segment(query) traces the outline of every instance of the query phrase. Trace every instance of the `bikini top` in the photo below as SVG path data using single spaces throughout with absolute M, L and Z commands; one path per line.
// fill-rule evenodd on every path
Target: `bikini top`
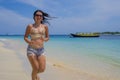
M 38 28 L 32 27 L 31 32 L 30 30 L 30 35 L 31 39 L 37 39 L 42 37 L 43 39 L 45 36 L 45 28 L 42 26 L 41 26 Z

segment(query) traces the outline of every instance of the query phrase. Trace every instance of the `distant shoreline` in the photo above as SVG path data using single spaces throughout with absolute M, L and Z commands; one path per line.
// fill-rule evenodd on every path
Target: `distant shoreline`
M 111 32 L 107 31 L 109 32 L 88 32 L 90 33 L 94 33 L 102 35 L 120 35 L 120 32 L 115 31 L 117 32 Z M 0 36 L 24 36 L 24 34 L 0 34 Z M 50 36 L 57 36 L 58 35 L 59 36 L 70 35 L 70 33 L 68 34 L 50 34 Z M 89 33 L 87 32 L 75 32 L 78 33 Z

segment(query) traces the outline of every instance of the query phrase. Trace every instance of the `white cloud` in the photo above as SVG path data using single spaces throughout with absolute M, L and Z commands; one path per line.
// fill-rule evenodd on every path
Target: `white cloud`
M 120 5 L 120 0 L 98 0 L 96 1 L 97 0 L 94 1 L 96 5 L 95 4 L 96 10 L 100 13 L 107 15 L 105 16 L 110 15 L 108 16 L 113 15 L 119 15 L 120 13 L 120 7 L 119 3 Z
M 28 25 L 27 24 L 32 22 L 32 20 L 28 18 L 26 18 L 18 14 L 13 11 L 0 7 L 0 19 L 1 17 L 0 21 L 1 25 L 0 23 L 1 28 L 0 31 L 6 31 L 2 29 L 7 29 L 8 32 L 13 32 L 13 33 L 18 31 L 19 32 L 20 32 L 20 30 L 26 29 L 24 28 Z
M 107 23 L 110 22 L 110 24 L 114 25 L 117 23 L 115 23 L 110 19 L 113 18 L 116 16 L 120 17 L 119 16 L 120 12 L 120 8 L 119 5 L 120 7 L 119 3 L 120 5 L 120 0 L 94 0 L 88 1 L 86 0 L 87 2 L 80 0 L 74 0 L 74 2 L 68 1 L 70 2 L 63 0 L 65 1 L 58 1 L 54 0 L 53 2 L 49 1 L 44 1 L 40 0 L 41 2 L 41 4 L 37 2 L 36 2 L 37 0 L 34 1 L 34 4 L 32 4 L 32 1 L 34 0 L 28 1 L 28 0 L 25 2 L 29 2 L 30 5 L 30 1 L 33 6 L 42 5 L 40 6 L 46 8 L 50 11 L 51 9 L 52 14 L 58 15 L 56 16 L 61 19 L 56 20 L 53 25 L 57 26 L 54 28 L 58 30 L 54 30 L 59 32 L 60 30 L 65 29 L 65 31 L 67 30 L 71 30 L 80 29 L 87 30 L 89 27 L 92 31 L 93 29 L 100 30 L 100 29 L 103 30 L 110 28 L 110 25 Z M 51 8 L 55 7 L 54 8 L 54 9 Z M 119 22 L 118 25 L 120 25 Z M 20 0 L 23 1 L 25 0 Z M 80 14 L 82 13 L 83 15 Z M 114 20 L 116 20 L 115 18 Z M 73 27 L 74 25 L 74 29 Z M 63 3 L 64 2 L 66 3 Z
M 38 8 L 46 10 L 52 15 L 56 17 L 58 17 L 59 18 L 55 20 L 55 22 L 53 18 L 52 24 L 54 29 L 49 29 L 53 31 L 53 32 L 56 31 L 55 33 L 68 31 L 72 32 L 73 31 L 77 31 L 78 29 L 83 30 L 88 30 L 86 29 L 95 30 L 103 30 L 107 29 L 111 27 L 111 30 L 117 29 L 119 28 L 120 30 L 120 23 L 118 23 L 116 17 L 120 17 L 120 0 L 89 0 L 91 1 L 83 0 L 74 0 L 74 2 L 72 1 L 73 2 L 66 0 L 57 1 L 55 0 L 51 1 L 41 0 L 15 0 L 15 1 L 30 5 L 35 7 Z M 6 10 L 4 12 L 8 13 L 12 16 L 14 15 L 18 17 L 20 19 L 17 21 L 12 19 L 12 21 L 11 21 L 6 18 L 3 20 L 1 21 L 7 21 L 7 23 L 8 23 L 15 26 L 14 22 L 18 22 L 21 24 L 19 25 L 23 24 L 19 21 L 24 21 L 24 18 L 20 15 L 19 15 L 12 11 Z M 25 21 L 29 22 L 30 19 L 25 18 L 26 20 Z M 1 14 L 2 11 L 0 11 L 1 16 L 2 15 L 6 16 L 4 14 L 4 13 Z M 118 27 L 114 27 L 117 23 Z M 27 22 L 23 22 L 24 25 Z M 19 23 L 15 24 L 17 25 Z M 119 18 L 118 20 L 120 20 Z
M 43 0 L 16 0 L 16 1 L 20 2 L 33 6 L 37 8 L 41 8 L 43 5 Z

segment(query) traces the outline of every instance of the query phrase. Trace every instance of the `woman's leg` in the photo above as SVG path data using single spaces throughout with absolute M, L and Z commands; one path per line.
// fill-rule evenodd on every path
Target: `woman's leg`
M 32 55 L 28 55 L 28 58 L 31 64 L 32 68 L 32 80 L 36 80 L 36 77 L 38 80 L 38 78 L 37 74 L 39 69 L 39 64 L 38 63 L 37 56 L 34 54 L 30 54 Z
M 46 56 L 44 55 L 40 55 L 42 56 L 38 56 L 39 69 L 39 73 L 45 72 L 44 71 L 46 67 Z

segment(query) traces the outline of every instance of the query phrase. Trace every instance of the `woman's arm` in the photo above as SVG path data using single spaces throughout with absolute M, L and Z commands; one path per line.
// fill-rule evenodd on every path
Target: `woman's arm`
M 45 36 L 44 40 L 46 43 L 49 39 L 49 35 L 48 26 L 45 25 Z
M 29 24 L 26 29 L 25 36 L 24 34 L 24 39 L 29 45 L 31 42 L 32 41 L 28 39 L 28 37 L 30 33 L 31 26 Z

